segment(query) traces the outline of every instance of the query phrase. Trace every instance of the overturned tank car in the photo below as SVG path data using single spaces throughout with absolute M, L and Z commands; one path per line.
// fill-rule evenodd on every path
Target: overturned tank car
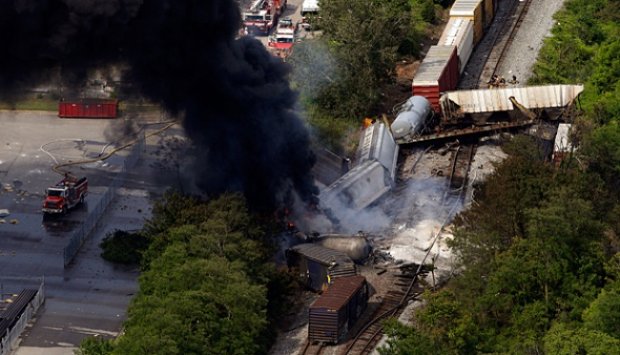
M 367 259 L 372 251 L 372 246 L 368 239 L 363 235 L 332 234 L 325 234 L 314 237 L 313 243 L 344 253 L 356 263 L 360 263 Z

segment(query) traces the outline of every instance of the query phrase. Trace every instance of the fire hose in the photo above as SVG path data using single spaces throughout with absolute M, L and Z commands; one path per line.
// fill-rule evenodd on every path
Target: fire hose
M 137 138 L 123 145 L 118 147 L 107 153 L 96 158 L 77 161 L 57 164 L 52 167 L 52 170 L 57 173 L 63 175 L 70 174 L 70 172 L 61 168 L 71 166 L 92 163 L 106 160 L 112 156 L 119 151 L 131 146 L 139 142 L 141 138 Z M 172 121 L 167 123 L 164 127 L 155 131 L 145 135 L 144 139 L 161 133 L 165 131 L 171 127 L 179 121 Z

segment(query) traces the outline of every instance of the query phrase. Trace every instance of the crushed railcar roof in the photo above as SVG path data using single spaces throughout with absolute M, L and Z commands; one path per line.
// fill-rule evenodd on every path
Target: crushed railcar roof
M 336 264 L 330 268 L 330 274 L 335 277 L 349 276 L 354 275 L 357 273 L 356 267 L 353 261 L 345 253 L 318 245 L 310 243 L 303 244 L 299 244 L 289 249 L 309 259 L 317 262 L 328 267 L 330 267 L 334 262 Z
M 441 104 L 443 112 L 446 113 L 457 110 L 461 113 L 479 113 L 509 111 L 515 109 L 509 98 L 514 97 L 517 102 L 529 109 L 559 108 L 568 106 L 573 103 L 584 90 L 584 85 L 545 85 L 543 86 L 513 87 L 471 90 L 467 90 L 447 92 L 441 97 Z

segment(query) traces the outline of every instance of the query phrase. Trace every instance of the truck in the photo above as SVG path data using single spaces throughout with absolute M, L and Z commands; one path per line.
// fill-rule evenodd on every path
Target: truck
M 318 15 L 319 9 L 319 7 L 318 0 L 303 0 L 302 6 L 301 9 L 301 13 L 302 17 L 306 17 L 308 15 Z
M 42 212 L 46 215 L 65 214 L 72 208 L 84 202 L 86 196 L 88 192 L 88 181 L 86 177 L 78 178 L 67 173 L 64 178 L 59 182 L 57 184 L 46 189 L 45 194 L 45 198 L 43 202 Z
M 277 27 L 274 35 L 269 38 L 268 46 L 275 55 L 284 59 L 292 52 L 292 48 L 298 39 L 298 24 L 294 24 L 291 18 L 285 18 L 280 20 Z
M 248 34 L 257 35 L 268 35 L 272 28 L 277 24 L 279 17 L 287 6 L 287 0 L 255 0 L 249 8 L 242 14 L 244 29 Z

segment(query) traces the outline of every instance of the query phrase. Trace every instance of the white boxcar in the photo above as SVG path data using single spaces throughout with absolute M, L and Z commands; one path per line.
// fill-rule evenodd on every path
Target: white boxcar
M 367 207 L 380 198 L 391 189 L 393 182 L 390 178 L 385 168 L 376 160 L 368 161 L 356 166 L 331 185 L 324 189 L 319 196 L 321 207 L 330 210 L 335 217 L 340 219 L 340 213 L 348 209 L 359 211 Z
M 321 207 L 331 210 L 334 215 L 339 219 L 339 213 L 351 209 L 357 211 L 364 209 L 376 201 L 393 187 L 396 171 L 399 147 L 395 142 L 390 132 L 383 123 L 376 123 L 363 131 L 358 152 L 357 165 L 333 183 L 322 190 L 319 196 Z
M 396 171 L 396 165 L 398 157 L 398 152 L 399 148 L 387 127 L 382 123 L 375 123 L 364 130 L 359 145 L 357 155 L 357 164 L 360 165 L 366 161 L 377 160 L 388 172 L 392 180 L 394 179 Z
M 474 34 L 474 44 L 477 44 L 481 40 L 484 35 L 485 20 L 484 17 L 484 8 L 482 0 L 456 0 L 450 10 L 450 18 L 461 18 L 473 20 Z
M 474 31 L 473 22 L 470 18 L 456 17 L 449 20 L 439 40 L 438 45 L 457 46 L 457 53 L 459 60 L 459 73 L 462 73 L 472 53 L 474 45 Z

